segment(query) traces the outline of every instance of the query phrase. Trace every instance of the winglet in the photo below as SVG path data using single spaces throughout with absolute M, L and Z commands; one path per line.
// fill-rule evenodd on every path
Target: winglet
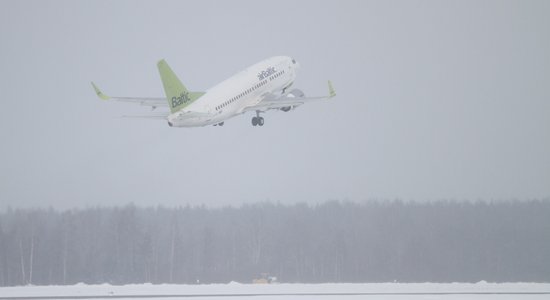
M 111 98 L 107 95 L 101 92 L 97 86 L 92 82 L 91 83 L 98 97 L 103 100 L 107 100 Z
M 334 89 L 331 81 L 329 79 L 328 84 L 329 94 L 329 98 L 333 98 L 332 97 L 336 96 L 336 93 Z

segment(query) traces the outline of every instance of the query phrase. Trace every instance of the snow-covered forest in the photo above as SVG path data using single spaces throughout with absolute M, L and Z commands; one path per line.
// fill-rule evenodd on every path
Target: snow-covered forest
M 92 208 L 63 211 L 40 209 L 8 209 L 0 214 L 0 285 L 99 283 L 173 283 L 248 282 L 266 272 L 284 282 L 441 282 L 514 281 L 549 282 L 550 276 L 550 201 L 500 202 L 438 202 L 426 203 L 391 201 L 356 203 L 334 201 L 316 205 L 286 205 L 266 203 L 222 208 L 191 207 L 171 208 L 143 208 L 132 205 L 110 208 Z

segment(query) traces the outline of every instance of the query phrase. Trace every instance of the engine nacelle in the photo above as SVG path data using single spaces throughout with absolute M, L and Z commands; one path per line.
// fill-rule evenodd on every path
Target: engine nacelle
M 294 89 L 287 94 L 286 95 L 287 98 L 298 98 L 305 97 L 305 95 L 301 90 L 297 89 Z M 294 105 L 292 106 L 288 106 L 280 108 L 281 111 L 287 112 L 296 108 L 299 105 Z
M 293 109 L 295 107 L 291 106 L 286 106 L 288 107 L 283 107 L 279 109 L 285 112 L 287 112 Z
M 295 98 L 305 97 L 305 95 L 301 90 L 297 89 L 294 89 L 288 93 L 287 96 L 288 97 L 297 97 Z

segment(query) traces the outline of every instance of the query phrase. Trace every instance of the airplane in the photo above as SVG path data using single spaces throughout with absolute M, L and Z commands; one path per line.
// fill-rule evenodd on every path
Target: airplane
M 211 125 L 218 126 L 223 126 L 225 121 L 238 115 L 248 112 L 255 112 L 255 116 L 251 120 L 252 126 L 264 126 L 264 119 L 260 114 L 272 110 L 290 111 L 308 102 L 333 98 L 336 94 L 331 82 L 328 80 L 328 95 L 316 97 L 306 97 L 300 89 L 290 89 L 294 82 L 299 65 L 295 59 L 287 56 L 276 56 L 264 60 L 251 66 L 218 84 L 204 92 L 190 91 L 183 85 L 164 59 L 160 60 L 157 64 L 166 97 L 162 98 L 130 97 L 111 97 L 103 93 L 93 82 L 91 83 L 99 99 L 134 103 L 149 106 L 154 110 L 158 107 L 168 107 L 169 111 L 143 116 L 132 116 L 142 118 L 165 119 L 170 127 L 195 127 Z

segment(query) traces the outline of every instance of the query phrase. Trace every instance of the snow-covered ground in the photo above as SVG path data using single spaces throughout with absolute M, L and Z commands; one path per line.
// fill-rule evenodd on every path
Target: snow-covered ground
M 391 300 L 402 299 L 550 299 L 550 283 L 492 283 L 480 282 L 475 284 L 461 283 L 440 284 L 434 283 L 378 283 L 356 284 L 274 284 L 270 285 L 233 283 L 225 284 L 197 285 L 180 285 L 164 284 L 160 285 L 144 284 L 138 284 L 115 286 L 107 284 L 97 285 L 90 285 L 80 284 L 69 286 L 34 286 L 4 287 L 0 288 L 0 299 L 13 298 L 31 298 L 38 299 L 42 297 L 52 299 L 59 297 L 66 299 L 73 297 L 82 299 L 88 296 L 96 298 L 101 297 L 110 298 L 114 296 L 128 296 L 128 298 L 153 299 L 161 298 L 178 299 L 200 298 L 210 300 L 244 298 L 257 300 L 276 299 L 298 299 L 302 300 L 317 299 L 327 300 L 344 299 L 387 299 Z

